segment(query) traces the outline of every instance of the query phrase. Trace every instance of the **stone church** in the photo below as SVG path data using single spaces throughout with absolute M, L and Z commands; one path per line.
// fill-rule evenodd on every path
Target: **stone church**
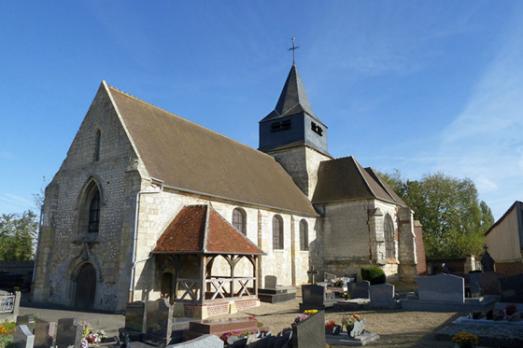
M 382 267 L 389 278 L 412 278 L 416 273 L 416 238 L 412 211 L 371 168 L 362 166 L 354 157 L 333 158 L 328 152 L 328 128 L 313 111 L 297 69 L 293 63 L 275 108 L 259 122 L 259 149 L 253 149 L 121 91 L 102 82 L 61 166 L 46 190 L 32 293 L 34 302 L 111 311 L 123 311 L 129 301 L 167 297 L 186 314 L 204 317 L 220 313 L 227 313 L 257 305 L 257 289 L 264 287 L 265 276 L 275 276 L 280 286 L 297 286 L 308 281 L 308 270 L 314 265 L 320 279 L 325 271 L 339 275 L 358 273 L 362 266 L 372 264 Z

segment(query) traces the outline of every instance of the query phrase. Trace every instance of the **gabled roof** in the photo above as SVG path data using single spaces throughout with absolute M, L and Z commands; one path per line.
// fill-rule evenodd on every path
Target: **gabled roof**
M 235 228 L 211 207 L 207 205 L 191 205 L 183 208 L 176 216 L 159 238 L 153 252 L 154 253 L 191 254 L 220 254 L 243 255 L 260 255 L 264 252 L 245 236 Z
M 165 185 L 183 191 L 262 207 L 291 212 L 307 216 L 317 215 L 306 195 L 297 187 L 289 175 L 274 158 L 257 150 L 241 144 L 189 121 L 129 95 L 112 87 L 106 88 L 137 152 L 150 176 L 163 181 Z
M 522 208 L 523 210 L 523 202 L 519 201 L 515 201 L 503 215 L 483 234 L 486 236 L 508 216 L 509 216 L 512 211 L 517 208 L 521 210 Z M 523 241 L 521 241 L 521 242 L 523 246 Z
M 304 85 L 298 73 L 296 66 L 293 64 L 290 70 L 287 78 L 275 108 L 271 113 L 264 118 L 261 122 L 274 119 L 288 116 L 300 113 L 305 113 L 322 123 L 312 110 L 312 108 L 307 96 Z
M 375 170 L 370 167 L 366 167 L 365 169 L 372 177 L 386 192 L 399 206 L 404 207 L 408 207 L 407 205 L 399 195 L 375 172 Z
M 318 183 L 312 199 L 312 203 L 327 203 L 346 200 L 367 199 L 376 199 L 395 204 L 398 204 L 384 188 L 385 185 L 373 177 L 372 171 L 366 171 L 352 156 L 321 162 L 318 172 Z

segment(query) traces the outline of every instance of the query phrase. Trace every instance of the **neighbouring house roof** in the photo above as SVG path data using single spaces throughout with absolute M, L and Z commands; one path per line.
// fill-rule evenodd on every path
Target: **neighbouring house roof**
M 307 216 L 317 216 L 311 203 L 306 196 L 295 184 L 290 176 L 273 157 L 251 148 L 136 98 L 128 95 L 111 86 L 108 90 L 136 149 L 150 176 L 163 181 L 166 185 L 180 190 L 228 200 L 291 212 Z
M 523 202 L 519 201 L 515 201 L 503 215 L 486 231 L 484 235 L 486 236 L 487 235 L 507 217 L 508 217 L 513 210 L 517 208 L 520 210 L 523 209 Z M 521 242 L 523 246 L 523 241 L 521 241 Z
M 304 85 L 298 73 L 296 66 L 293 64 L 290 70 L 287 78 L 275 108 L 271 113 L 261 120 L 261 122 L 300 113 L 305 113 L 323 124 L 314 113 L 306 93 Z
M 377 179 L 375 172 L 371 169 L 365 170 L 352 156 L 321 162 L 318 172 L 318 183 L 312 199 L 312 203 L 326 203 L 345 200 L 366 199 L 376 199 L 395 204 L 407 206 L 398 196 L 396 199 L 387 190 L 393 191 L 381 180 Z
M 219 254 L 242 255 L 260 255 L 264 252 L 234 227 L 210 206 L 206 205 L 192 205 L 186 206 L 179 212 L 159 238 L 153 252 L 154 253 L 193 254 Z

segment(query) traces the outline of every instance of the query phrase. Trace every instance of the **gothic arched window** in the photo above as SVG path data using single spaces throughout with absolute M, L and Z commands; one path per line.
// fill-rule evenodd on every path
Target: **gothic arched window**
M 284 249 L 284 237 L 283 224 L 283 220 L 281 216 L 279 215 L 274 215 L 272 223 L 273 235 L 273 249 Z
M 306 220 L 302 219 L 300 222 L 299 226 L 300 246 L 300 250 L 305 251 L 309 249 L 308 232 L 308 225 Z
M 88 183 L 81 196 L 79 210 L 79 233 L 81 234 L 85 233 L 94 234 L 99 232 L 100 226 L 100 218 L 102 195 L 98 185 L 92 178 Z
M 244 210 L 240 208 L 236 208 L 233 210 L 232 217 L 232 225 L 239 231 L 245 235 L 246 235 L 246 214 Z
M 100 206 L 100 195 L 98 190 L 96 190 L 96 191 L 92 197 L 89 204 L 88 221 L 88 232 L 91 233 L 98 233 L 99 229 Z
M 384 224 L 384 232 L 385 242 L 386 254 L 386 258 L 395 258 L 395 246 L 394 225 L 393 220 L 389 214 L 388 213 L 385 217 Z
M 95 145 L 94 160 L 97 161 L 100 159 L 100 155 L 101 137 L 101 131 L 99 130 L 96 131 L 95 141 Z

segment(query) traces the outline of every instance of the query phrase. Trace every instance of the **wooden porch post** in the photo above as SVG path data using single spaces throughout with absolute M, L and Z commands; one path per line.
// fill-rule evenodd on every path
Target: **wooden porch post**
M 200 303 L 203 304 L 205 299 L 205 295 L 206 289 L 205 285 L 206 283 L 206 264 L 207 258 L 204 254 L 200 259 L 201 267 L 201 275 L 200 294 Z

